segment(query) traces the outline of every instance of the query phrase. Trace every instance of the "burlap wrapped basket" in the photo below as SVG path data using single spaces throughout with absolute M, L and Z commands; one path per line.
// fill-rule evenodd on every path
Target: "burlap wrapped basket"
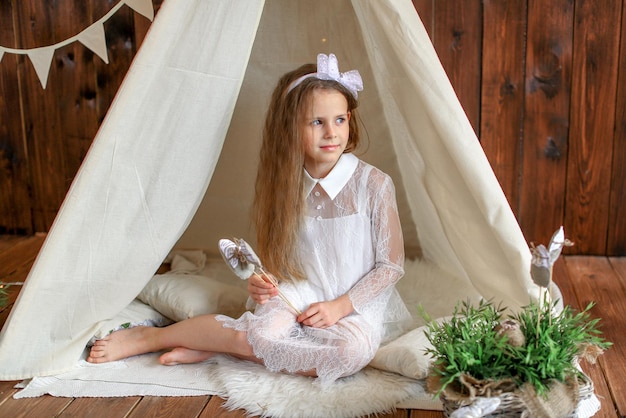
M 509 385 L 498 385 L 496 381 L 496 386 L 504 388 L 502 392 L 495 396 L 500 400 L 499 406 L 493 411 L 484 417 L 493 418 L 558 417 L 568 418 L 577 416 L 576 411 L 582 401 L 594 396 L 594 388 L 592 380 L 581 371 L 580 374 L 569 379 L 565 383 L 554 381 L 547 396 L 539 396 L 530 384 L 526 384 L 519 387 L 513 387 Z M 471 395 L 463 395 L 451 387 L 439 394 L 442 402 L 444 416 L 449 417 L 457 410 L 463 407 L 471 405 L 478 397 Z M 497 388 L 494 392 L 501 392 Z

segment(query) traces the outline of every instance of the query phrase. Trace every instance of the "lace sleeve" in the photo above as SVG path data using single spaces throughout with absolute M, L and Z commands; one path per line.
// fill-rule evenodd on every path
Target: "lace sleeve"
M 372 239 L 376 257 L 374 268 L 359 280 L 348 293 L 350 299 L 356 312 L 360 312 L 363 307 L 374 298 L 393 286 L 404 274 L 404 246 L 402 232 L 398 213 L 394 186 L 390 177 L 381 172 L 374 172 L 368 183 L 368 198 L 372 228 Z

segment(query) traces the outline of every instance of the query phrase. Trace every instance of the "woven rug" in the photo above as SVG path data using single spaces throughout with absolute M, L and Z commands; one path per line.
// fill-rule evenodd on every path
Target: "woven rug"
M 39 397 L 46 394 L 62 397 L 180 396 L 217 395 L 226 399 L 225 407 L 229 409 L 243 408 L 251 415 L 266 417 L 353 417 L 392 411 L 397 408 L 409 408 L 442 410 L 442 404 L 425 391 L 423 381 L 408 378 L 369 367 L 353 376 L 340 379 L 327 388 L 322 388 L 313 378 L 268 372 L 265 368 L 254 363 L 237 360 L 227 356 L 218 356 L 204 363 L 189 365 L 163 366 L 158 363 L 158 354 L 147 354 L 115 362 L 97 365 L 81 361 L 71 371 L 55 376 L 37 377 L 20 385 L 23 389 L 15 394 L 15 398 Z

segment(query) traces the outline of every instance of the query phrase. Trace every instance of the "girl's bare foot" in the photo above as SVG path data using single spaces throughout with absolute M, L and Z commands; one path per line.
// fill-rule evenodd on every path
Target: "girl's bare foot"
M 118 360 L 136 355 L 159 350 L 152 348 L 151 341 L 153 341 L 152 336 L 156 328 L 141 326 L 124 330 L 114 332 L 102 339 L 96 341 L 92 347 L 89 355 L 87 361 L 91 363 L 103 363 Z
M 215 353 L 206 351 L 194 350 L 183 347 L 178 347 L 164 354 L 162 354 L 159 360 L 161 364 L 169 366 L 180 364 L 198 363 L 213 357 Z

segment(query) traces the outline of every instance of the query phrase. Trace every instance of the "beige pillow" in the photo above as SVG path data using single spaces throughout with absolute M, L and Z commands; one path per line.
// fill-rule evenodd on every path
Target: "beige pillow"
M 380 347 L 370 365 L 371 366 L 379 369 L 396 373 L 412 378 L 419 379 L 423 379 L 427 377 L 429 373 L 429 368 L 433 359 L 425 350 L 433 347 L 427 338 L 426 333 L 428 329 L 428 325 L 424 325 L 406 333 L 398 338 L 385 345 Z M 439 324 L 450 319 L 449 316 L 436 319 Z
M 220 313 L 233 317 L 238 317 L 244 312 L 248 294 L 246 290 L 240 286 L 230 285 L 210 277 L 200 275 L 168 273 L 154 276 L 136 298 L 151 306 L 165 316 L 175 321 L 179 321 L 204 314 Z

